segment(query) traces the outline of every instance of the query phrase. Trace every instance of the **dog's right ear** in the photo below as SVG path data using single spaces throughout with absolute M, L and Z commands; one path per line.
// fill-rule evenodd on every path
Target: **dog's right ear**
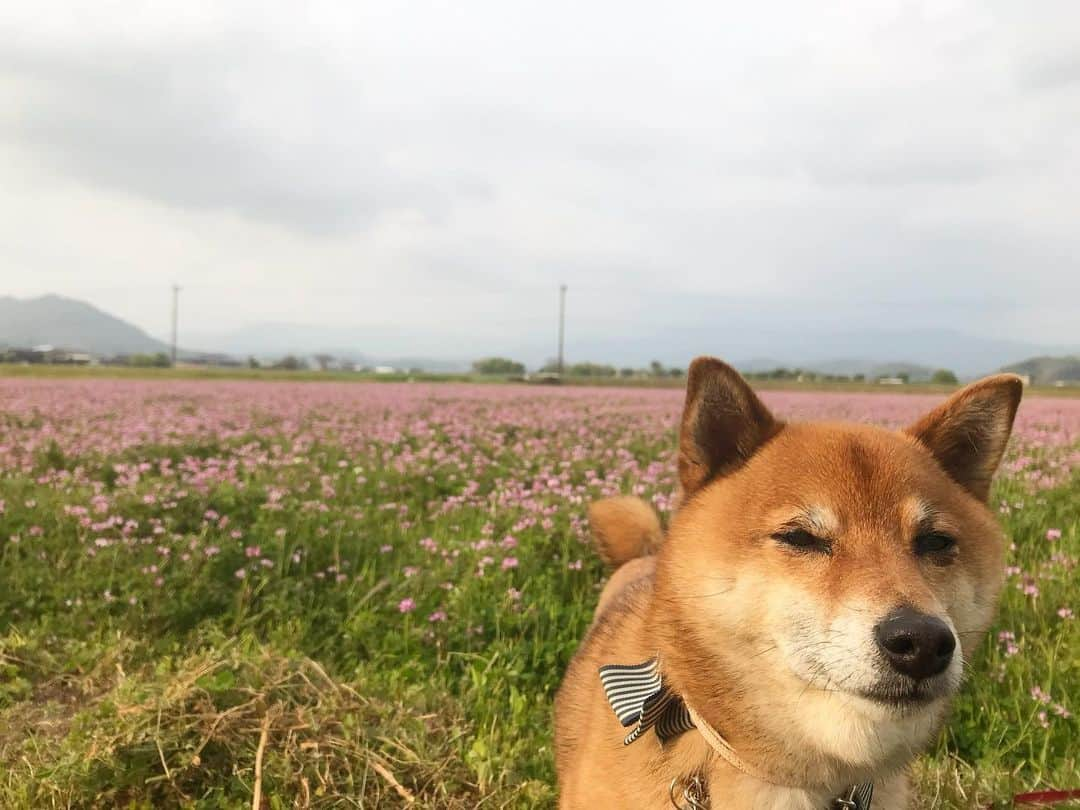
M 999 465 L 1006 448 L 1023 391 L 1023 383 L 1017 375 L 998 374 L 968 385 L 906 430 L 930 451 L 948 475 L 983 502 L 987 502 L 992 478 Z
M 699 357 L 693 361 L 688 372 L 686 400 L 682 418 L 679 443 L 678 471 L 684 493 L 688 498 L 713 478 L 730 473 L 746 462 L 758 447 L 775 434 L 781 426 L 738 372 L 726 364 L 712 357 Z

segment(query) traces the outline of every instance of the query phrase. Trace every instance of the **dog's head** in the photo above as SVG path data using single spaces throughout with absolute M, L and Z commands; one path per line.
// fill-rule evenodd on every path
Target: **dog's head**
M 1023 388 L 1017 376 L 999 375 L 970 385 L 901 433 L 858 424 L 781 424 L 735 371 L 716 359 L 699 358 L 690 369 L 679 447 L 679 472 L 684 499 L 659 558 L 656 587 L 660 631 L 679 686 L 698 704 L 720 700 L 716 677 L 731 679 L 742 703 L 715 709 L 720 714 L 759 708 L 798 735 L 802 726 L 836 738 L 815 740 L 842 757 L 879 761 L 922 746 L 936 727 L 949 697 L 960 687 L 965 657 L 975 648 L 992 619 L 1003 578 L 1004 539 L 986 502 L 992 477 L 1006 447 Z

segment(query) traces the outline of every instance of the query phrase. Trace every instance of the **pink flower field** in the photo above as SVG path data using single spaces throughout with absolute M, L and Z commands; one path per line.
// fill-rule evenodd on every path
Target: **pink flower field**
M 260 736 L 268 753 L 258 762 L 262 792 L 295 807 L 349 796 L 363 806 L 399 806 L 411 795 L 423 806 L 554 806 L 548 706 L 563 669 L 585 629 L 603 571 L 587 546 L 584 506 L 607 493 L 635 493 L 669 512 L 674 494 L 674 441 L 683 392 L 675 390 L 484 385 L 9 378 L 0 386 L 0 806 L 250 806 Z M 948 792 L 945 807 L 1066 780 L 1077 772 L 1080 653 L 1076 567 L 1080 549 L 1080 399 L 1031 397 L 1024 402 L 994 499 L 1013 544 L 1002 615 L 940 748 L 922 764 L 921 780 Z M 795 420 L 849 420 L 902 427 L 941 399 L 931 395 L 766 391 L 763 398 L 780 416 Z
M 0 438 L 0 462 L 6 470 L 30 471 L 35 452 L 54 443 L 65 456 L 125 454 L 146 445 L 176 445 L 213 439 L 223 443 L 248 436 L 285 441 L 300 447 L 328 441 L 350 452 L 364 451 L 375 445 L 408 442 L 415 451 L 393 459 L 399 469 L 431 459 L 420 445 L 437 432 L 448 439 L 463 463 L 479 461 L 471 454 L 480 446 L 506 446 L 505 428 L 527 426 L 534 435 L 572 436 L 579 453 L 590 446 L 592 437 L 610 430 L 632 432 L 651 440 L 667 436 L 674 428 L 683 402 L 680 389 L 581 388 L 532 388 L 488 385 L 222 382 L 0 379 L 0 410 L 5 426 Z M 1080 440 L 1080 398 L 1026 398 L 1017 419 L 1011 472 L 1021 473 L 1049 454 L 1050 467 L 1028 477 L 1042 485 L 1054 482 L 1080 461 L 1075 448 Z M 851 420 L 899 428 L 940 400 L 930 395 L 768 391 L 762 396 L 775 412 L 790 420 Z

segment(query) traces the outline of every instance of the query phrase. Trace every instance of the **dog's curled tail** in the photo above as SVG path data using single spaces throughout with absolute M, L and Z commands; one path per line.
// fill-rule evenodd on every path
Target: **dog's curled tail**
M 602 560 L 614 569 L 633 559 L 654 553 L 659 548 L 663 534 L 657 513 L 646 502 L 639 498 L 628 496 L 617 496 L 593 502 L 588 508 L 588 520 L 597 550 Z

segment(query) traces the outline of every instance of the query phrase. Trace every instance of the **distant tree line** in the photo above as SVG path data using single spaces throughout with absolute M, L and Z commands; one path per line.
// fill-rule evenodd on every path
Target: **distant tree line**
M 471 367 L 475 373 L 483 375 L 523 375 L 526 371 L 525 364 L 503 357 L 496 357 L 482 358 L 474 362 Z
M 861 373 L 852 375 L 830 374 L 795 368 L 778 367 L 767 371 L 754 371 L 742 372 L 744 377 L 753 380 L 809 381 L 814 382 L 818 381 L 827 382 L 866 382 L 866 375 Z
M 584 361 L 564 365 L 561 371 L 564 375 L 573 377 L 616 378 L 681 377 L 685 373 L 683 369 L 666 367 L 658 361 L 653 361 L 648 368 L 618 367 L 614 365 Z M 472 369 L 475 374 L 497 376 L 521 376 L 526 374 L 526 367 L 524 363 L 500 356 L 485 357 L 472 363 Z M 552 359 L 543 364 L 538 370 L 540 374 L 559 374 L 560 368 L 557 360 Z
M 752 380 L 780 380 L 810 382 L 849 382 L 862 383 L 867 382 L 867 376 L 861 372 L 852 375 L 823 373 L 797 368 L 778 367 L 770 370 L 744 372 L 745 377 Z M 946 369 L 937 369 L 929 376 L 929 383 L 945 385 L 956 385 L 959 379 L 953 371 Z M 879 382 L 883 380 L 896 380 L 904 384 L 911 382 L 911 375 L 907 372 L 900 372 L 893 376 L 882 375 L 871 378 L 870 382 Z
M 110 364 L 121 365 L 125 365 L 130 367 L 147 368 L 166 368 L 172 365 L 170 356 L 163 352 L 158 352 L 151 354 L 138 353 L 115 358 L 109 361 Z
M 32 349 L 0 349 L 0 363 L 86 364 L 91 362 L 139 368 L 165 368 L 171 366 L 171 359 L 165 352 L 125 354 L 96 360 L 88 354 L 44 347 Z M 564 376 L 583 378 L 660 379 L 684 377 L 685 369 L 668 367 L 656 359 L 646 367 L 641 368 L 584 361 L 565 365 L 561 371 Z M 776 381 L 859 383 L 872 382 L 909 383 L 910 373 L 900 372 L 893 376 L 877 376 L 869 378 L 864 374 L 831 374 L 800 368 L 778 367 L 774 369 L 744 372 L 744 376 L 751 380 Z M 502 356 L 489 356 L 472 362 L 472 373 L 488 376 L 523 377 L 527 370 L 524 363 Z M 310 357 L 320 371 L 343 370 L 379 374 L 402 373 L 406 370 L 386 366 L 358 367 L 346 359 L 339 359 L 325 352 Z M 262 361 L 251 355 L 245 363 L 251 369 L 267 368 L 284 371 L 303 371 L 312 367 L 307 357 L 290 354 L 275 361 Z M 185 363 L 200 365 L 240 366 L 242 362 L 227 355 L 185 356 Z M 958 385 L 957 375 L 949 369 L 938 368 L 929 375 L 928 380 L 931 384 Z M 557 360 L 548 360 L 539 370 L 541 374 L 552 375 L 561 372 Z M 409 368 L 407 374 L 423 374 L 423 369 Z
M 279 370 L 298 371 L 308 369 L 308 364 L 306 360 L 292 355 L 286 355 L 286 356 L 271 364 L 271 368 Z
M 587 377 L 614 377 L 618 375 L 618 370 L 612 365 L 589 362 L 580 362 L 565 366 L 564 373 L 570 376 Z M 556 364 L 548 362 L 541 370 L 545 372 L 556 372 L 558 369 Z

